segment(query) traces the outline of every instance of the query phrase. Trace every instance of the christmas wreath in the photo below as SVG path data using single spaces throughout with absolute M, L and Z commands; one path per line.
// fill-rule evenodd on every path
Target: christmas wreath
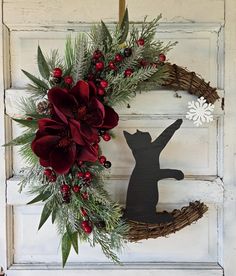
M 174 210 L 172 215 L 175 219 L 175 223 L 159 224 L 147 224 L 123 219 L 123 208 L 117 203 L 113 202 L 105 188 L 104 182 L 106 171 L 113 164 L 103 154 L 99 143 L 101 139 L 107 142 L 113 138 L 112 130 L 119 123 L 119 116 L 113 108 L 123 104 L 127 105 L 135 95 L 137 91 L 149 90 L 154 87 L 165 86 L 175 90 L 181 89 L 197 96 L 203 96 L 209 103 L 213 103 L 219 98 L 215 89 L 211 88 L 208 84 L 194 73 L 178 66 L 166 62 L 166 54 L 176 43 L 170 43 L 164 44 L 160 41 L 154 39 L 160 16 L 150 22 L 145 21 L 139 26 L 133 25 L 129 31 L 128 11 L 126 10 L 123 21 L 111 30 L 102 22 L 92 27 L 89 34 L 80 34 L 74 39 L 68 38 L 66 42 L 64 59 L 60 57 L 57 50 L 52 51 L 50 56 L 46 57 L 38 46 L 37 60 L 40 77 L 36 77 L 28 72 L 21 70 L 32 82 L 27 86 L 31 96 L 22 101 L 23 110 L 21 118 L 12 118 L 24 128 L 23 134 L 9 142 L 8 146 L 21 145 L 20 152 L 30 165 L 25 171 L 24 178 L 21 184 L 21 191 L 26 185 L 31 195 L 36 197 L 27 204 L 39 202 L 44 204 L 39 225 L 39 230 L 50 216 L 62 238 L 61 242 L 63 266 L 66 262 L 72 246 L 78 254 L 78 240 L 89 242 L 91 246 L 100 245 L 105 255 L 115 262 L 120 262 L 115 252 L 120 249 L 127 240 L 134 241 L 151 237 L 156 237 L 174 232 L 180 229 L 201 217 L 207 208 L 203 203 L 195 202 L 181 210 Z

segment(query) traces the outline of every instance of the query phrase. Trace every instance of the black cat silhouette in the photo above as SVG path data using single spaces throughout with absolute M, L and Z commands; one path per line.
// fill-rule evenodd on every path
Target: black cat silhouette
M 165 212 L 157 214 L 156 211 L 156 206 L 159 200 L 158 183 L 159 180 L 167 178 L 175 178 L 176 180 L 180 180 L 184 178 L 183 172 L 179 170 L 169 169 L 161 169 L 159 159 L 162 151 L 174 134 L 177 129 L 179 129 L 183 121 L 181 119 L 177 120 L 162 132 L 160 136 L 156 140 L 152 142 L 152 138 L 148 132 L 142 132 L 138 130 L 133 135 L 125 131 L 123 133 L 135 159 L 136 163 L 130 178 L 127 194 L 126 204 L 126 208 L 124 212 L 124 218 L 130 220 L 149 223 L 164 223 L 172 221 L 173 219 L 169 213 Z

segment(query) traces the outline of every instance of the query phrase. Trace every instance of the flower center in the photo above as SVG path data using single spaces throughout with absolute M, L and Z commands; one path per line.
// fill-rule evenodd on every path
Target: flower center
M 62 148 L 65 148 L 69 146 L 72 142 L 72 141 L 69 137 L 66 137 L 62 138 L 59 142 L 58 146 Z
M 81 106 L 83 107 L 79 107 L 78 112 L 78 118 L 79 120 L 83 120 L 87 112 L 87 107 L 85 106 Z

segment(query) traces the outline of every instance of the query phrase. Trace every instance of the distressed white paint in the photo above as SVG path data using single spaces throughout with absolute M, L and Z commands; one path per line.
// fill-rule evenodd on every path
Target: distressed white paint
M 1 266 L 5 268 L 7 265 L 7 255 L 6 253 L 7 249 L 6 236 L 7 238 L 6 223 L 5 225 L 6 219 L 6 187 L 5 182 L 6 184 L 5 163 L 5 150 L 2 146 L 0 149 L 0 206 L 0 224 L 2 224 L 2 227 L 0 227 L 0 268 L 2 267 Z M 4 112 L 4 82 L 3 75 L 4 69 L 3 46 L 3 41 L 2 39 L 4 31 L 2 23 L 0 25 L 0 123 L 1 127 L 0 144 L 4 144 L 5 140 L 5 136 L 4 125 L 5 124 L 4 117 L 5 117 Z M 0 7 L 0 14 L 3 14 L 2 13 L 2 7 Z
M 69 29 L 73 23 L 88 22 L 95 22 L 103 19 L 106 21 L 116 21 L 118 12 L 118 0 L 101 0 L 97 1 L 91 0 L 81 0 L 76 2 L 72 0 L 63 1 L 53 0 L 49 1 L 45 0 L 31 0 L 30 3 L 26 0 L 20 1 L 8 0 L 4 2 L 4 21 L 10 28 L 15 29 L 24 28 L 28 25 L 46 29 L 50 26 L 66 24 Z M 201 0 L 177 0 L 165 0 L 167 1 L 158 0 L 154 1 L 150 0 L 144 1 L 128 0 L 127 3 L 129 9 L 131 21 L 142 21 L 145 15 L 149 15 L 150 19 L 154 18 L 157 14 L 162 13 L 165 21 L 180 22 L 224 22 L 224 0 L 218 0 L 211 1 Z M 48 13 L 50 10 L 50 17 Z
M 127 0 L 132 21 L 140 21 L 146 13 L 152 18 L 161 11 L 164 17 L 157 34 L 160 39 L 181 42 L 169 53 L 168 58 L 178 64 L 200 73 L 214 85 L 221 89 L 220 94 L 223 98 L 226 93 L 226 107 L 225 128 L 223 123 L 224 113 L 221 108 L 221 100 L 217 102 L 213 123 L 198 129 L 192 128 L 190 122 L 185 121 L 182 128 L 175 135 L 161 156 L 163 166 L 179 167 L 190 175 L 183 181 L 166 180 L 160 182 L 161 201 L 160 208 L 171 208 L 183 206 L 190 200 L 200 199 L 208 204 L 211 210 L 201 221 L 168 238 L 147 241 L 140 245 L 133 245 L 130 250 L 126 250 L 123 257 L 128 264 L 121 268 L 106 264 L 98 249 L 92 250 L 85 245 L 81 247 L 82 259 L 72 255 L 69 270 L 61 271 L 59 265 L 52 262 L 59 262 L 58 241 L 55 235 L 55 229 L 48 223 L 41 232 L 36 233 L 40 204 L 28 208 L 23 205 L 30 199 L 25 195 L 17 195 L 17 176 L 7 182 L 7 201 L 9 205 L 8 212 L 8 238 L 9 258 L 11 265 L 13 257 L 15 264 L 7 271 L 7 275 L 15 276 L 32 275 L 32 268 L 34 275 L 79 275 L 132 275 L 189 276 L 201 275 L 213 276 L 224 275 L 218 263 L 224 266 L 226 276 L 235 275 L 234 259 L 236 246 L 235 228 L 233 222 L 235 218 L 235 174 L 235 142 L 236 128 L 234 122 L 235 116 L 235 70 L 236 40 L 235 35 L 236 5 L 234 0 L 193 0 L 141 1 Z M 37 74 L 35 54 L 39 42 L 45 52 L 55 45 L 61 50 L 68 31 L 88 30 L 89 24 L 80 24 L 81 21 L 86 22 L 98 21 L 102 18 L 109 22 L 116 20 L 118 1 L 78 1 L 39 1 L 9 0 L 4 2 L 3 8 L 4 22 L 11 30 L 11 57 L 12 87 L 6 93 L 6 109 L 8 114 L 18 114 L 14 101 L 19 94 L 25 94 L 23 88 L 27 80 L 20 71 L 21 67 Z M 112 156 L 118 156 L 117 144 L 124 148 L 121 133 L 123 127 L 133 131 L 137 128 L 150 130 L 155 137 L 163 128 L 177 118 L 183 118 L 187 110 L 187 102 L 193 98 L 185 92 L 178 93 L 182 98 L 174 98 L 174 92 L 166 91 L 153 91 L 146 94 L 138 95 L 129 109 L 124 108 L 120 109 L 121 123 L 117 131 L 117 139 L 115 143 L 110 142 L 107 149 L 113 152 Z M 110 189 L 115 199 L 124 202 L 127 184 L 127 175 L 132 169 L 132 156 L 126 149 L 123 160 L 112 157 L 113 167 Z M 18 173 L 22 161 L 14 152 L 13 161 L 15 173 Z M 224 42 L 226 42 L 226 78 L 224 87 Z M 223 194 L 224 190 L 225 224 L 225 234 L 223 240 L 223 208 Z M 0 193 L 0 202 L 1 212 L 5 212 L 4 196 Z M 224 41 L 224 6 L 226 2 L 226 38 Z M 5 251 L 0 246 L 0 261 L 2 256 L 6 261 Z M 0 230 L 0 237 L 7 237 L 3 226 Z M 17 135 L 20 129 L 14 126 L 12 135 Z M 182 144 L 189 154 L 181 154 Z M 191 144 L 198 150 L 191 153 Z M 224 149 L 222 148 L 224 135 L 226 141 Z M 223 182 L 215 175 L 223 176 Z M 223 155 L 226 163 L 223 169 Z M 226 248 L 223 253 L 223 242 Z M 15 250 L 14 254 L 11 250 L 14 246 Z M 85 264 L 89 260 L 93 262 Z
M 212 86 L 217 86 L 218 70 L 218 53 L 219 49 L 218 45 L 218 41 L 221 28 L 219 24 L 198 24 L 198 28 L 194 27 L 190 24 L 182 23 L 173 27 L 162 25 L 157 30 L 157 38 L 165 42 L 171 41 L 173 42 L 178 41 L 179 43 L 168 54 L 168 59 L 171 61 L 183 66 L 187 66 L 191 70 L 201 73 L 207 80 L 211 80 Z M 70 32 L 60 31 L 37 31 L 33 32 L 17 31 L 13 31 L 11 34 L 11 57 L 12 83 L 13 87 L 22 88 L 27 84 L 28 80 L 20 70 L 23 69 L 37 75 L 38 73 L 37 66 L 32 66 L 34 61 L 36 63 L 36 55 L 37 45 L 40 44 L 42 50 L 49 53 L 52 48 L 52 44 L 63 56 L 65 38 Z M 90 27 L 86 25 L 77 29 L 77 31 L 88 31 Z M 75 33 L 71 32 L 74 37 Z
M 236 153 L 236 143 L 235 139 L 236 135 L 236 111 L 235 107 L 236 97 L 235 90 L 236 92 L 236 84 L 235 80 L 236 72 L 236 35 L 235 37 L 236 27 L 235 23 L 236 19 L 236 2 L 233 0 L 227 0 L 225 8 L 226 15 L 225 30 L 225 87 L 226 91 L 225 104 L 226 109 L 225 120 L 225 145 L 224 150 L 225 154 L 224 163 L 224 182 L 225 187 L 224 210 L 225 215 L 224 218 L 224 257 L 223 257 L 226 276 L 231 275 L 235 275 L 236 267 L 235 261 L 236 243 L 236 225 L 235 221 L 236 215 Z
M 48 270 L 48 266 L 44 266 L 42 269 L 40 266 L 36 266 L 35 270 L 31 270 L 33 266 L 31 266 L 29 271 L 28 266 L 16 266 L 16 271 L 14 265 L 12 270 L 8 270 L 8 276 L 31 276 L 33 272 L 35 276 L 40 276 L 47 273 L 48 276 L 53 276 L 55 275 L 60 276 L 64 276 L 65 274 L 69 276 L 77 276 L 78 274 L 81 276 L 95 276 L 93 275 L 102 276 L 120 276 L 121 274 L 124 276 L 136 275 L 137 276 L 150 276 L 154 275 L 163 276 L 222 276 L 222 269 L 216 264 L 210 264 L 204 265 L 204 263 L 195 264 L 191 265 L 187 264 L 180 264 L 179 267 L 171 264 L 162 265 L 153 267 L 152 264 L 150 264 L 143 266 L 139 263 L 135 263 L 132 267 L 125 266 L 121 269 L 114 269 L 109 267 L 105 269 L 104 268 L 100 269 L 96 267 L 91 269 L 91 264 L 86 264 L 84 269 L 80 271 L 80 266 L 71 267 L 75 269 L 63 270 L 57 268 L 51 269 L 53 270 Z
M 170 236 L 157 239 L 151 239 L 136 243 L 128 243 L 120 255 L 122 262 L 183 262 L 208 262 L 213 261 L 217 262 L 217 222 L 216 218 L 217 212 L 217 205 L 209 205 L 209 210 L 206 216 L 198 222 Z M 50 264 L 54 262 L 60 263 L 61 258 L 59 248 L 60 242 L 57 237 L 56 231 L 49 220 L 40 231 L 36 231 L 39 221 L 39 215 L 41 210 L 41 206 L 18 206 L 14 208 L 14 222 L 15 231 L 14 238 L 15 242 L 14 247 L 14 259 L 16 263 L 45 263 Z M 107 262 L 106 258 L 102 253 L 99 247 L 92 248 L 87 244 L 81 244 L 79 257 L 73 251 L 69 258 L 69 262 L 77 263 L 84 262 Z M 182 205 L 176 204 L 161 204 L 160 208 L 178 208 Z M 196 242 L 196 235 L 203 237 Z M 161 247 L 163 250 L 156 250 Z M 185 243 L 184 247 L 180 246 Z M 188 255 L 185 254 L 187 250 Z
M 207 177 L 203 176 L 198 178 L 200 179 L 186 178 L 181 181 L 177 181 L 170 179 L 162 180 L 159 182 L 160 194 L 162 195 L 160 198 L 160 202 L 166 204 L 173 204 L 177 203 L 182 205 L 190 201 L 200 200 L 209 203 L 219 204 L 219 205 L 223 203 L 223 185 L 222 181 L 218 178 L 211 177 L 207 180 L 203 180 Z M 33 198 L 26 191 L 21 193 L 18 192 L 19 188 L 19 184 L 22 178 L 19 176 L 15 176 L 7 181 L 7 203 L 10 205 L 23 205 L 30 201 Z M 121 178 L 121 177 L 107 179 L 107 188 L 112 194 L 113 199 L 120 202 L 124 205 L 125 200 L 128 182 L 128 178 L 126 177 Z

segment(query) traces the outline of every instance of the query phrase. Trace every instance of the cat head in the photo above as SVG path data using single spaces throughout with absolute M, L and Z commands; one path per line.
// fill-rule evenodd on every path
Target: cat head
M 125 138 L 127 142 L 127 143 L 131 149 L 135 149 L 143 147 L 146 145 L 150 145 L 152 141 L 151 135 L 147 132 L 144 132 L 137 130 L 136 133 L 132 134 L 128 133 L 127 131 L 123 131 Z

